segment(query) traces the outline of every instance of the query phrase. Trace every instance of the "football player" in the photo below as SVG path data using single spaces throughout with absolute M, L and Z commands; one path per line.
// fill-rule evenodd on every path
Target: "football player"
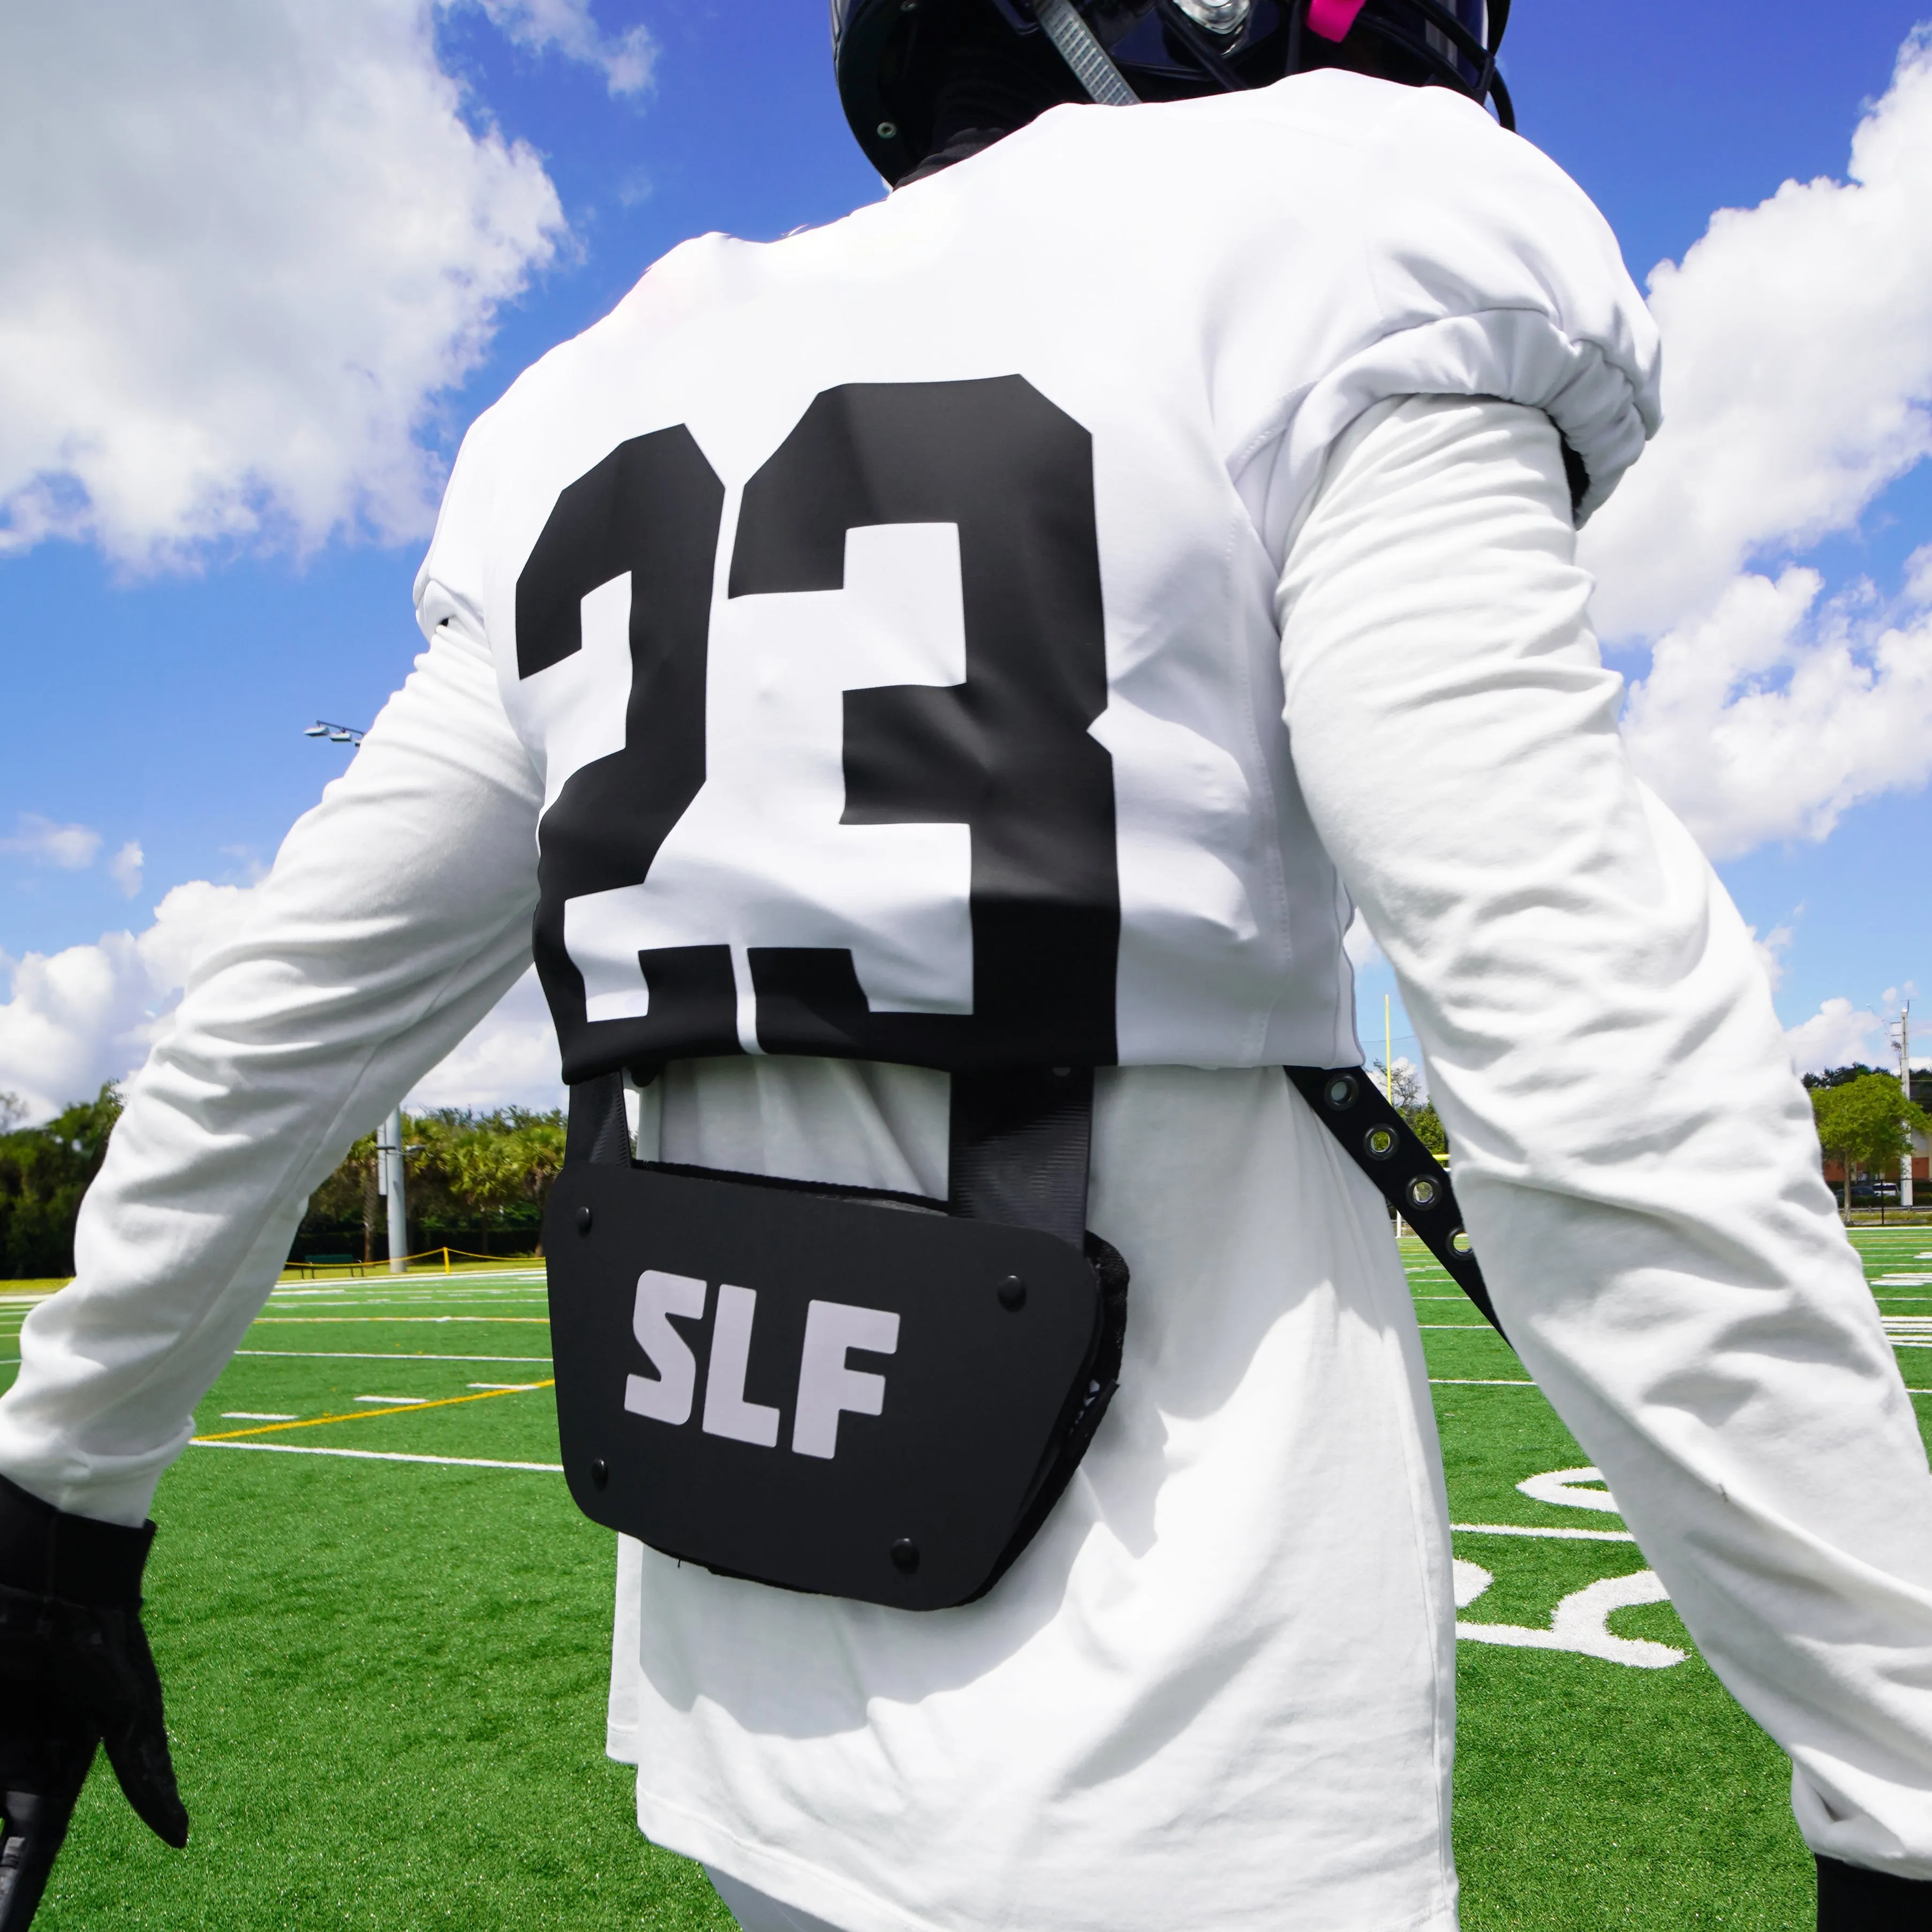
M 427 649 L 344 776 L 292 832 L 242 932 L 204 962 L 130 1095 L 79 1228 L 76 1282 L 33 1311 L 0 1421 L 0 1643 L 11 1932 L 31 1906 L 98 1736 L 142 1814 L 175 1843 L 184 1832 L 136 1609 L 149 1499 L 276 1276 L 308 1192 L 537 959 L 573 1084 L 635 1070 L 638 1153 L 679 1166 L 946 1198 L 950 1079 L 992 1065 L 1093 1069 L 1088 1220 L 1133 1272 L 1119 1391 L 1076 1477 L 1011 1570 L 974 1604 L 923 1613 L 771 1587 L 621 1542 L 609 1733 L 652 1839 L 700 1860 L 748 1929 L 1448 1932 L 1454 1621 L 1445 1494 L 1417 1322 L 1380 1194 L 1281 1069 L 1358 1064 L 1345 934 L 1357 909 L 1395 969 L 1451 1140 L 1466 1221 L 1509 1340 L 1596 1466 L 1712 1668 L 1788 1754 L 1827 1932 L 1932 1923 L 1932 1484 L 1910 1400 L 1820 1175 L 1816 1138 L 1745 928 L 1684 830 L 1631 775 L 1574 542 L 1659 421 L 1658 344 L 1602 218 L 1511 123 L 1484 0 L 834 0 L 837 82 L 856 136 L 893 191 L 841 222 L 760 245 L 712 236 L 668 255 L 604 320 L 530 369 L 469 433 L 416 592 Z

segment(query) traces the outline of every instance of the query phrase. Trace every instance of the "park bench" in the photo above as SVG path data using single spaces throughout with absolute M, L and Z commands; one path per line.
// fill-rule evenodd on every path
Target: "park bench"
M 292 1261 L 287 1264 L 290 1270 L 312 1276 L 318 1268 L 338 1267 L 352 1269 L 358 1276 L 366 1274 L 366 1265 L 356 1256 L 348 1254 L 313 1254 L 302 1259 Z

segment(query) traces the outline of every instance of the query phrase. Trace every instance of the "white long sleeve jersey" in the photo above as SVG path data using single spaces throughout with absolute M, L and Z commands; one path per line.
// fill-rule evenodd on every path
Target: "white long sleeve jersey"
M 429 649 L 346 775 L 291 833 L 246 932 L 206 963 L 141 1076 L 82 1218 L 77 1281 L 29 1318 L 19 1382 L 0 1404 L 0 1470 L 61 1506 L 133 1522 L 271 1282 L 307 1191 L 526 966 L 532 928 L 576 1065 L 701 1047 L 654 1088 L 643 1136 L 668 1160 L 943 1194 L 947 1062 L 970 1060 L 989 1010 L 1022 1024 L 983 957 L 1020 944 L 997 915 L 1065 855 L 1029 850 L 1019 796 L 1081 856 L 1059 885 L 1087 917 L 1039 944 L 1058 1042 L 1112 1024 L 1119 1066 L 1099 1082 L 1090 1220 L 1134 1269 L 1122 1390 L 1074 1484 L 1025 1557 L 983 1603 L 926 1616 L 789 1594 L 622 1550 L 610 1726 L 652 1837 L 851 1932 L 1036 1924 L 1075 1932 L 1453 1927 L 1448 1816 L 1454 1646 L 1445 1504 L 1414 1315 L 1379 1204 L 1272 1066 L 1353 1052 L 1340 932 L 1352 897 L 1395 965 L 1457 1154 L 1458 1194 L 1511 1339 L 1597 1465 L 1713 1666 L 1793 1758 L 1798 1820 L 1821 1851 L 1932 1877 L 1932 1487 L 1908 1398 L 1819 1175 L 1814 1136 L 1744 929 L 1684 832 L 1629 773 L 1576 567 L 1561 431 L 1600 496 L 1654 417 L 1654 344 L 1598 218 L 1550 166 L 1455 98 L 1324 74 L 1244 98 L 1131 111 L 1072 109 L 852 220 L 765 248 L 707 240 L 669 257 L 604 323 L 543 362 L 471 436 L 419 591 Z M 1000 692 L 1005 632 L 982 620 L 998 567 L 1048 601 L 1075 634 L 1036 639 L 1059 710 Z M 950 435 L 923 478 L 894 439 L 908 393 Z M 959 446 L 1014 482 L 1004 505 L 955 491 Z M 1111 779 L 1112 880 L 1094 823 L 1094 770 Z M 1013 762 L 1058 754 L 1072 776 L 1042 794 Z M 976 556 L 976 518 L 999 516 L 1005 550 Z M 802 434 L 824 491 L 787 481 Z M 1097 574 L 1105 679 L 1086 657 Z M 691 728 L 661 733 L 644 686 Z

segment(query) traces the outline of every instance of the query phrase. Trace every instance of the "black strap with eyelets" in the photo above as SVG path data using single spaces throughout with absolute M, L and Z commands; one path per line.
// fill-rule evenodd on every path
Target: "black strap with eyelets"
M 1418 1236 L 1488 1322 L 1507 1340 L 1462 1224 L 1449 1175 L 1361 1066 L 1331 1069 L 1288 1066 L 1285 1074 L 1342 1148 Z

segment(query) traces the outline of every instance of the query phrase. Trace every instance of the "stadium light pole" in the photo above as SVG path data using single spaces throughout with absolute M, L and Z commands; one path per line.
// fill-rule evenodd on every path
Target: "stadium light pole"
M 1909 1024 L 1910 1000 L 1902 1005 L 1900 1017 L 1894 1028 L 1899 1052 L 1899 1075 L 1902 1095 L 1908 1102 L 1912 1099 Z M 1908 1129 L 1906 1148 L 1901 1158 L 1900 1175 L 1900 1202 L 1902 1209 L 1914 1207 L 1913 1156 Z
M 399 1104 L 386 1120 L 376 1144 L 376 1178 L 378 1192 L 386 1202 L 389 1272 L 394 1275 L 406 1273 L 407 1231 L 401 1108 Z M 317 719 L 303 730 L 305 737 L 358 746 L 365 734 L 362 729 Z
M 378 1190 L 386 1198 L 390 1273 L 394 1274 L 406 1274 L 407 1232 L 404 1170 L 404 1164 L 401 1108 L 399 1104 L 386 1118 L 376 1145 Z

